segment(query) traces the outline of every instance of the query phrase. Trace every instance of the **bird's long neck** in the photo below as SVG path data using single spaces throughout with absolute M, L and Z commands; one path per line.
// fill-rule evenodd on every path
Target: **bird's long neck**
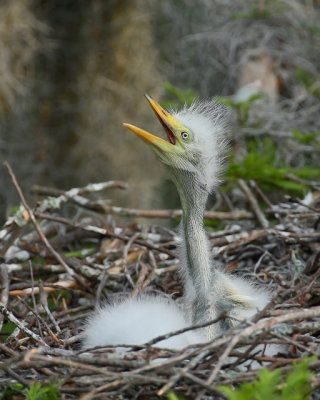
M 183 248 L 184 254 L 182 255 L 185 260 L 186 266 L 186 271 L 182 271 L 185 277 L 185 296 L 190 304 L 193 323 L 203 322 L 210 319 L 210 287 L 212 291 L 212 284 L 214 271 L 211 266 L 208 240 L 204 228 L 203 219 L 208 193 L 201 185 L 197 178 L 192 172 L 184 171 L 182 174 L 180 170 L 178 179 L 175 175 L 174 180 L 180 196 L 183 210 L 182 228 L 183 234 Z M 187 293 L 192 291 L 193 294 Z

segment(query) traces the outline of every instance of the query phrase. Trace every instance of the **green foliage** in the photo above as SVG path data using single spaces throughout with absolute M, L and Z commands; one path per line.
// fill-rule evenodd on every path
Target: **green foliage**
M 248 3 L 247 12 L 243 13 L 236 12 L 231 14 L 230 17 L 231 20 L 244 19 L 265 19 L 270 18 L 273 14 L 283 12 L 286 8 L 279 2 L 270 0 L 263 3 L 257 2 L 253 2 L 249 5 Z
M 281 395 L 280 400 L 290 399 L 294 400 L 307 399 L 312 390 L 310 384 L 310 380 L 314 375 L 314 373 L 308 369 L 310 362 L 316 359 L 315 355 L 314 357 L 305 358 L 295 364 L 294 368 L 291 371 L 287 376 L 285 381 L 281 389 Z
M 190 89 L 183 91 L 169 83 L 165 83 L 165 87 L 169 94 L 171 98 L 170 100 L 162 102 L 161 105 L 166 108 L 172 108 L 176 109 L 186 104 L 189 106 L 197 98 L 197 94 L 194 90 Z
M 25 400 L 61 400 L 61 395 L 59 389 L 60 384 L 55 381 L 51 381 L 47 383 L 31 383 L 30 388 L 25 388 L 22 384 L 17 382 L 9 383 L 4 391 L 0 393 L 0 400 L 3 400 L 12 396 L 12 399 L 16 395 L 24 395 Z
M 12 321 L 11 323 L 10 321 L 4 324 L 3 324 L 1 332 L 2 333 L 1 337 L 1 341 L 5 341 L 8 337 L 14 330 L 16 327 L 16 326 Z
M 308 26 L 306 27 L 312 34 L 320 36 L 320 29 L 319 27 L 315 25 L 310 25 L 312 26 Z
M 205 217 L 204 222 L 204 224 L 207 230 L 210 231 L 218 231 L 222 229 L 224 225 L 221 220 L 217 220 L 207 219 Z
M 315 357 L 308 357 L 295 363 L 292 369 L 287 375 L 283 375 L 281 369 L 278 369 L 271 371 L 265 368 L 261 369 L 256 380 L 242 384 L 238 388 L 234 389 L 228 386 L 222 386 L 218 388 L 222 391 L 225 392 L 230 400 L 289 400 L 303 400 L 308 398 L 312 390 L 310 384 L 310 380 L 315 374 L 308 369 L 311 361 L 317 359 Z
M 66 252 L 64 254 L 65 256 L 70 258 L 75 257 L 82 259 L 90 255 L 95 253 L 96 250 L 95 247 L 91 246 L 92 247 L 87 247 L 83 249 Z
M 23 391 L 24 386 L 20 383 L 16 382 L 12 383 L 9 383 L 6 388 L 2 391 L 0 393 L 0 400 L 4 400 L 10 398 L 15 398 L 12 396 L 18 395 L 16 394 L 21 394 Z
M 29 386 L 31 387 L 25 391 L 26 399 L 27 400 L 58 400 L 61 398 L 60 393 L 58 387 L 59 385 L 55 382 L 50 382 L 47 384 L 37 383 L 33 383 Z
M 264 18 L 268 18 L 272 16 L 272 14 L 271 12 L 266 10 L 262 12 L 258 12 L 255 10 L 251 11 L 253 12 L 245 13 L 233 13 L 230 15 L 230 19 L 232 20 L 243 19 L 251 19 Z
M 265 190 L 273 190 L 277 188 L 286 191 L 301 195 L 308 190 L 308 185 L 303 183 L 297 182 L 289 178 L 290 175 L 294 175 L 300 179 L 320 178 L 320 170 L 315 168 L 307 167 L 296 170 L 284 164 L 281 160 L 276 160 L 277 150 L 273 138 L 263 139 L 261 148 L 259 148 L 258 143 L 256 139 L 250 139 L 247 144 L 248 148 L 248 154 L 243 158 L 242 162 L 235 162 L 232 156 L 229 163 L 229 167 L 226 178 L 227 185 L 224 187 L 227 189 L 235 185 L 238 179 L 254 180 Z
M 14 205 L 16 206 L 11 206 L 10 210 L 9 211 L 9 215 L 12 216 L 16 214 L 20 209 L 21 206 L 19 205 Z
M 246 124 L 249 118 L 249 115 L 251 104 L 257 100 L 261 99 L 265 97 L 263 94 L 258 93 L 254 93 L 245 101 L 241 101 L 237 102 L 227 98 L 222 97 L 218 97 L 217 100 L 218 101 L 224 105 L 233 107 L 236 111 L 238 119 L 238 123 L 241 127 L 242 126 Z
M 186 398 L 178 396 L 172 391 L 170 391 L 167 395 L 167 399 L 170 400 L 183 400 Z
M 296 79 L 301 82 L 310 93 L 319 98 L 320 98 L 320 81 L 318 80 L 312 75 L 307 71 L 301 68 L 296 68 Z
M 292 134 L 294 138 L 298 141 L 302 143 L 310 144 L 313 140 L 319 136 L 320 136 L 320 131 L 318 131 L 314 133 L 303 133 L 297 130 L 292 130 Z
M 233 13 L 229 16 L 231 20 L 244 19 L 254 20 L 259 19 L 267 19 L 271 17 L 276 14 L 283 14 L 287 12 L 290 8 L 286 4 L 285 2 L 280 2 L 277 0 L 269 0 L 262 2 L 251 2 L 247 7 L 247 12 L 242 13 L 238 12 Z

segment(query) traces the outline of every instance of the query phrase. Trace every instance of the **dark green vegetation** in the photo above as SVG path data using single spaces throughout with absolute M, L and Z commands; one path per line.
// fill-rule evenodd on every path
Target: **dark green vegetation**
M 18 383 L 9 384 L 5 390 L 0 394 L 0 400 L 10 399 L 15 397 L 12 396 L 22 395 L 25 400 L 61 400 L 61 394 L 59 391 L 59 385 L 56 381 L 51 381 L 47 383 L 31 383 L 30 387 L 26 387 L 22 384 Z
M 219 97 L 215 99 L 233 110 L 235 116 L 232 131 L 231 145 L 232 153 L 226 168 L 224 180 L 225 180 L 224 190 L 229 190 L 236 186 L 238 179 L 253 180 L 260 185 L 262 189 L 271 192 L 276 191 L 277 195 L 288 193 L 301 196 L 305 195 L 314 185 L 313 181 L 320 178 L 319 158 L 320 154 L 320 130 L 312 133 L 298 131 L 292 128 L 285 138 L 277 137 L 276 132 L 264 132 L 264 134 L 254 134 L 253 132 L 262 128 L 263 121 L 259 115 L 260 110 L 255 108 L 255 104 L 266 97 L 259 94 L 254 94 L 244 101 L 236 101 L 230 98 Z M 191 104 L 198 96 L 193 90 L 182 91 L 168 83 L 166 87 L 171 99 L 163 103 L 167 107 L 179 108 L 185 104 Z M 296 160 L 283 156 L 284 146 L 289 146 L 299 152 L 300 147 L 302 159 L 298 167 L 294 166 Z M 241 157 L 237 152 L 239 140 L 241 143 Z M 303 145 L 310 146 L 306 155 L 302 152 L 306 150 Z
M 269 399 L 276 400 L 308 400 L 312 391 L 310 381 L 314 374 L 309 368 L 310 361 L 317 359 L 315 357 L 303 359 L 295 363 L 291 371 L 287 374 L 283 374 L 281 368 L 271 371 L 267 369 L 262 369 L 258 374 L 258 378 L 252 382 L 243 384 L 233 390 L 228 386 L 219 387 L 219 389 L 226 393 L 230 400 L 265 400 Z

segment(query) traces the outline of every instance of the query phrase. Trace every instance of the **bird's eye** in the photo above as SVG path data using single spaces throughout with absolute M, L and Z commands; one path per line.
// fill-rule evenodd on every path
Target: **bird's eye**
M 181 132 L 181 135 L 182 139 L 187 140 L 189 138 L 189 134 L 186 132 Z

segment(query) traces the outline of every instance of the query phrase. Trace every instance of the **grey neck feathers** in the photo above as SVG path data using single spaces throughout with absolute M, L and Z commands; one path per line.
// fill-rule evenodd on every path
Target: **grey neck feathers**
M 183 234 L 183 251 L 186 265 L 182 266 L 187 270 L 182 272 L 185 278 L 185 295 L 191 309 L 192 319 L 193 323 L 203 322 L 210 319 L 210 287 L 212 289 L 214 271 L 211 267 L 209 247 L 208 241 L 204 227 L 203 222 L 205 207 L 208 196 L 206 188 L 202 186 L 196 174 L 188 171 L 183 171 L 179 170 L 178 172 L 173 171 L 173 179 L 177 187 L 181 201 L 183 210 L 182 228 Z M 188 296 L 187 289 L 190 293 L 191 289 L 194 296 Z

